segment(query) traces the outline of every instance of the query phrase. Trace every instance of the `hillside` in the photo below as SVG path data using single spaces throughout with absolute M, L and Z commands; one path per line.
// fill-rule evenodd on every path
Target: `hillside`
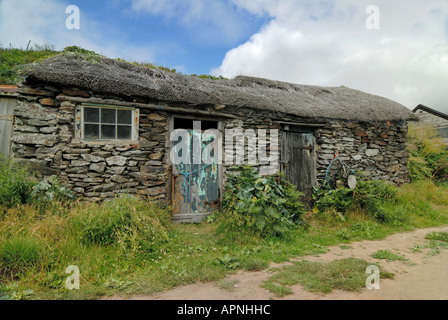
M 0 84 L 10 85 L 14 85 L 21 81 L 20 71 L 23 66 L 55 55 L 61 52 L 55 51 L 53 47 L 48 45 L 44 46 L 34 45 L 32 49 L 26 50 L 14 48 L 0 48 Z

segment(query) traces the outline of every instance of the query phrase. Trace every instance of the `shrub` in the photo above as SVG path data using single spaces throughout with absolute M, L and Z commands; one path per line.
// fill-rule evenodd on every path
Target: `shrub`
M 73 191 L 61 185 L 59 180 L 57 176 L 52 176 L 47 180 L 43 180 L 33 187 L 32 191 L 29 196 L 28 202 L 37 204 L 48 203 L 55 201 L 63 202 L 64 203 L 75 199 L 75 195 Z
M 238 168 L 239 175 L 228 175 L 226 184 L 224 188 L 223 205 L 222 209 L 218 214 L 218 219 L 220 222 L 221 230 L 243 230 L 262 235 L 273 236 L 278 236 L 283 234 L 294 226 L 301 222 L 301 217 L 304 212 L 304 206 L 301 200 L 303 194 L 297 191 L 295 186 L 286 181 L 281 176 L 277 177 L 264 177 L 259 174 L 256 169 L 249 166 L 242 166 Z
M 333 189 L 327 186 L 320 189 L 316 190 L 314 196 L 316 209 L 320 212 L 331 211 L 337 211 L 341 217 L 349 211 L 357 207 L 365 210 L 371 216 L 382 223 L 399 224 L 407 222 L 408 218 L 405 206 L 397 203 L 397 196 L 398 188 L 385 181 L 364 181 L 362 180 L 357 182 L 357 186 L 354 190 L 342 187 Z
M 159 245 L 169 240 L 168 228 L 170 221 L 170 211 L 166 208 L 154 203 L 147 203 L 146 201 L 127 195 L 115 198 L 113 201 L 107 201 L 100 204 L 90 204 L 84 207 L 77 208 L 75 213 L 71 220 L 73 231 L 79 241 L 85 244 L 95 244 L 103 246 L 116 246 L 121 248 L 126 251 L 148 253 L 155 251 Z
M 410 153 L 410 158 L 408 167 L 411 181 L 432 180 L 442 182 L 448 180 L 448 148 L 442 139 L 438 135 L 434 127 L 428 126 L 422 126 L 415 124 L 411 124 L 409 127 L 408 140 L 408 149 Z
M 49 264 L 50 254 L 44 242 L 29 236 L 24 236 L 16 235 L 2 242 L 0 246 L 0 274 L 8 276 L 14 276 L 25 273 L 29 269 L 35 267 L 43 267 Z
M 35 181 L 24 163 L 17 162 L 11 158 L 4 156 L 0 154 L 0 204 L 3 204 L 9 207 L 26 203 L 29 195 L 35 183 Z

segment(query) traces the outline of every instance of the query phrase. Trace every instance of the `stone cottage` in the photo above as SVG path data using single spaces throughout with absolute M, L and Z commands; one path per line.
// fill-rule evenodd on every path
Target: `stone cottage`
M 172 163 L 170 155 L 179 140 L 172 140 L 173 131 L 182 129 L 194 135 L 195 125 L 200 120 L 199 136 L 209 130 L 225 133 L 241 131 L 270 136 L 272 141 L 265 146 L 266 152 L 271 154 L 278 151 L 279 155 L 275 172 L 282 171 L 290 181 L 304 191 L 324 182 L 329 164 L 337 155 L 351 170 L 362 171 L 368 178 L 388 180 L 398 184 L 408 182 L 407 166 L 408 156 L 405 145 L 408 121 L 416 119 L 411 111 L 399 104 L 387 99 L 344 87 L 323 88 L 242 76 L 229 80 L 217 80 L 203 79 L 134 65 L 126 62 L 103 58 L 93 60 L 72 54 L 63 54 L 43 61 L 29 70 L 26 80 L 19 86 L 17 100 L 13 113 L 13 126 L 11 152 L 16 158 L 25 160 L 44 176 L 56 175 L 80 196 L 95 201 L 110 198 L 124 192 L 165 200 L 172 204 L 175 217 L 183 221 L 197 220 L 212 212 L 220 203 L 225 175 L 233 170 L 234 166 L 227 163 L 201 163 L 184 166 Z M 235 138 L 235 155 L 243 155 L 247 161 L 249 150 L 257 146 L 237 143 L 245 140 L 244 136 Z M 256 160 L 255 166 L 262 167 L 267 164 Z M 277 144 L 273 138 L 278 133 Z
M 419 119 L 419 126 L 429 126 L 434 128 L 439 136 L 444 139 L 445 143 L 448 144 L 448 115 L 436 110 L 420 104 L 412 111 L 417 115 Z

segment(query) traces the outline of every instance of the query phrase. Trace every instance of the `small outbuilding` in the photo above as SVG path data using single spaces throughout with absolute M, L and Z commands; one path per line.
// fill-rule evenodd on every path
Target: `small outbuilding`
M 222 196 L 225 174 L 231 172 L 240 158 L 270 174 L 281 172 L 303 192 L 324 183 L 330 163 L 337 155 L 351 170 L 362 171 L 369 179 L 383 179 L 400 185 L 408 181 L 406 138 L 409 122 L 416 119 L 415 115 L 407 108 L 391 100 L 344 87 L 328 88 L 296 84 L 243 76 L 228 80 L 203 79 L 136 65 L 130 63 L 104 58 L 91 59 L 73 54 L 62 54 L 43 61 L 29 70 L 27 78 L 18 88 L 14 111 L 11 152 L 15 157 L 26 161 L 45 176 L 56 175 L 81 197 L 95 201 L 112 198 L 121 193 L 138 194 L 153 199 L 164 199 L 172 204 L 175 218 L 181 221 L 198 221 L 219 206 Z M 214 139 L 208 140 L 207 132 L 221 132 L 225 147 L 218 144 L 227 161 L 209 163 L 204 159 L 189 165 L 173 163 L 171 155 L 181 155 L 176 148 L 182 139 L 172 137 L 175 130 L 183 130 L 190 134 L 186 145 L 194 149 L 194 139 L 198 139 L 200 155 Z M 251 154 L 261 155 L 263 150 L 265 157 L 250 157 Z M 229 150 L 234 161 L 228 161 Z M 278 159 L 271 156 L 278 152 Z
M 419 119 L 419 126 L 428 126 L 432 127 L 436 130 L 439 137 L 443 138 L 448 145 L 448 115 L 436 110 L 420 104 L 412 111 L 417 115 Z

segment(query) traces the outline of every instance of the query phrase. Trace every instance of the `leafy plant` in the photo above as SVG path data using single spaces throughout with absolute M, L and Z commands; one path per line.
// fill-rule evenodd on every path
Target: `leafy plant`
M 28 202 L 37 204 L 42 203 L 50 203 L 54 201 L 58 201 L 65 202 L 70 201 L 75 199 L 75 195 L 73 191 L 61 185 L 58 176 L 52 176 L 47 180 L 43 180 L 33 187 L 32 191 L 29 197 Z
M 397 196 L 398 188 L 385 181 L 376 181 L 378 180 L 369 181 L 359 180 L 355 189 L 351 189 L 343 187 L 333 188 L 327 185 L 319 189 L 315 189 L 313 197 L 315 201 L 315 207 L 318 212 L 336 212 L 341 220 L 345 222 L 344 214 L 357 207 L 366 210 L 366 212 L 380 222 L 393 224 L 396 223 L 398 224 L 407 222 L 406 206 L 402 205 L 397 205 Z
M 282 235 L 293 227 L 301 222 L 301 217 L 304 212 L 304 206 L 301 200 L 303 194 L 297 191 L 295 187 L 281 177 L 262 177 L 255 168 L 248 166 L 238 167 L 238 175 L 228 175 L 223 198 L 223 207 L 222 211 L 218 213 L 218 218 L 221 223 L 222 228 L 230 230 L 244 230 L 262 235 L 277 236 Z
M 24 163 L 18 162 L 13 159 L 0 154 L 0 203 L 10 207 L 26 203 L 29 196 L 35 183 L 32 174 L 28 171 L 27 167 Z

